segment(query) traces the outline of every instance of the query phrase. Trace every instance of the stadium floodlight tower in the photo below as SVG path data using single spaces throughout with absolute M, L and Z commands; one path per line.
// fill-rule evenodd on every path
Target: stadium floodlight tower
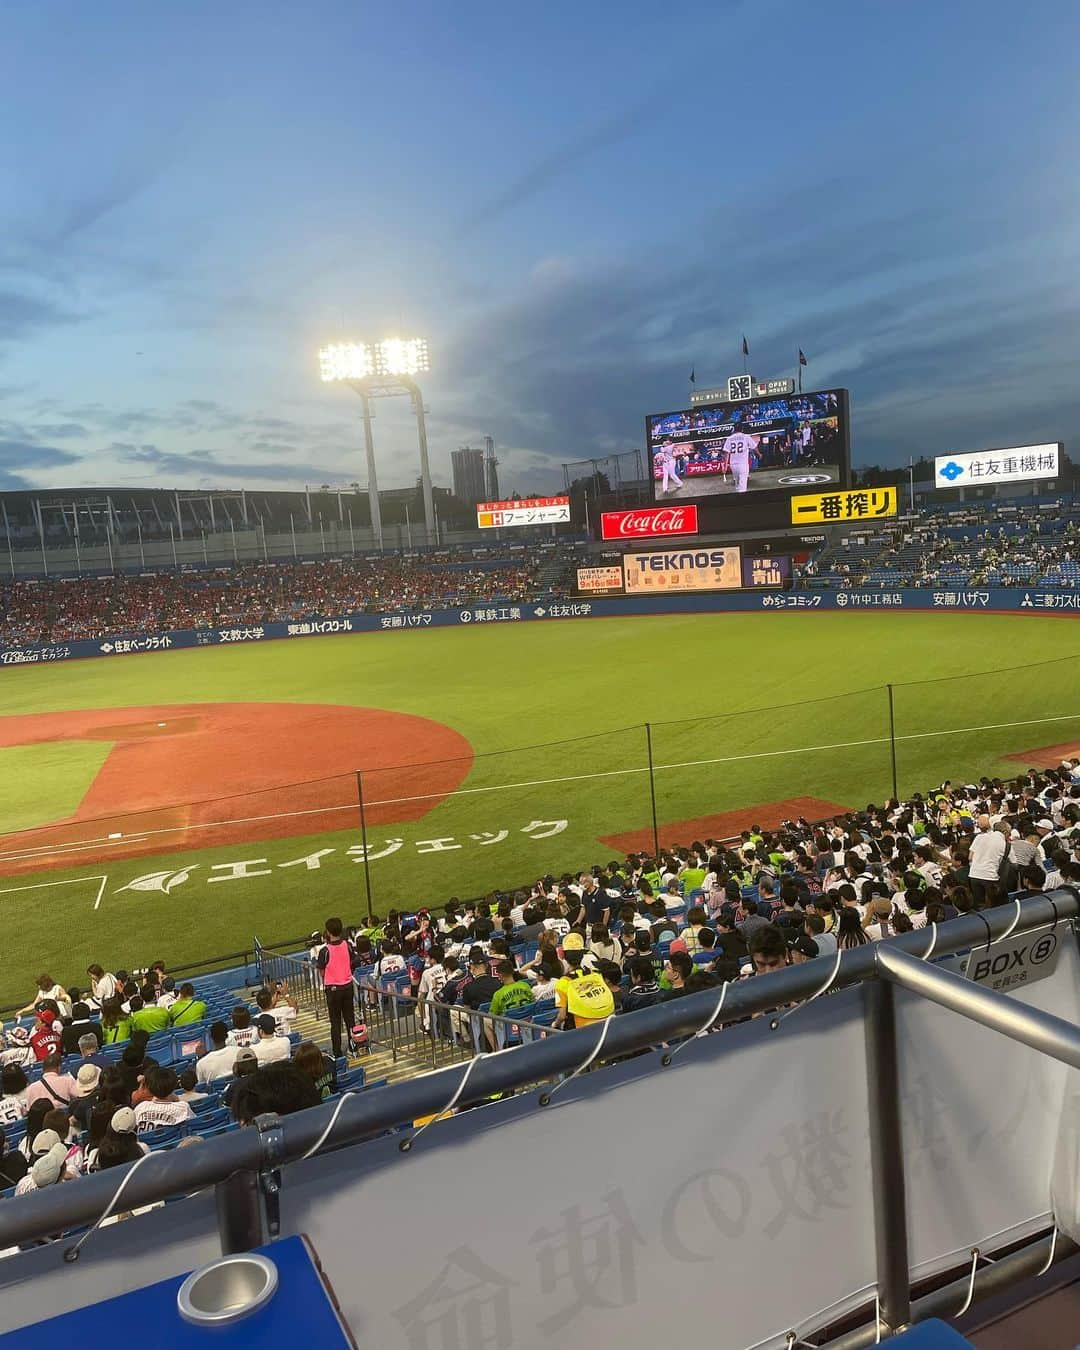
M 372 398 L 406 395 L 411 399 L 417 422 L 426 537 L 429 544 L 437 543 L 423 396 L 413 376 L 429 370 L 427 340 L 422 338 L 387 338 L 374 343 L 344 342 L 324 346 L 319 352 L 320 373 L 323 383 L 345 383 L 361 396 L 368 475 L 368 486 L 372 528 L 381 549 L 383 540 L 370 402 Z

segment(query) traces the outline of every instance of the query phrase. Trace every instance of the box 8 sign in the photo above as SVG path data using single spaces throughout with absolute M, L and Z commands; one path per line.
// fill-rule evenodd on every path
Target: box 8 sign
M 630 595 L 729 590 L 739 589 L 742 585 L 741 550 L 737 547 L 725 547 L 631 553 L 624 556 L 625 590 Z
M 577 589 L 579 593 L 598 594 L 622 594 L 624 587 L 623 583 L 624 577 L 623 568 L 619 565 L 610 565 L 606 566 L 582 567 L 577 569 Z
M 1062 446 L 1061 442 L 942 456 L 935 458 L 935 488 L 942 489 L 1039 479 L 1050 479 L 1058 477 Z
M 477 526 L 481 529 L 569 523 L 571 519 L 570 500 L 568 496 L 522 499 L 477 504 Z

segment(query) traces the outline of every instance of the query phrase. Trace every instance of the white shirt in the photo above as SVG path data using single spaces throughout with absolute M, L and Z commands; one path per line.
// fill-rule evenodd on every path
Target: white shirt
M 20 1099 L 26 1095 L 22 1093 L 17 1095 L 7 1095 L 0 1097 L 0 1124 L 9 1125 L 18 1123 L 25 1117 L 27 1110 L 25 1101 Z
M 189 1102 L 181 1100 L 163 1100 L 153 1099 L 138 1103 L 134 1109 L 137 1133 L 146 1133 L 153 1130 L 178 1125 L 195 1117 Z
M 735 432 L 728 436 L 723 443 L 723 452 L 728 455 L 733 467 L 737 463 L 742 466 L 746 466 L 749 460 L 749 456 L 753 446 L 752 438 L 743 433 Z
M 253 1046 L 253 1051 L 260 1064 L 270 1063 L 288 1059 L 291 1053 L 291 1044 L 287 1037 L 276 1035 L 265 1038 L 261 1037 Z
M 235 1046 L 225 1048 L 208 1052 L 197 1061 L 196 1068 L 197 1081 L 201 1083 L 207 1083 L 221 1077 L 225 1077 L 233 1073 L 237 1051 Z
M 1008 848 L 1008 843 L 1000 832 L 994 829 L 976 834 L 971 846 L 969 873 L 971 879 L 993 882 L 998 881 L 1000 864 Z
M 297 1016 L 297 1011 L 287 1004 L 282 1004 L 267 1010 L 268 1014 L 274 1017 L 275 1021 L 277 1034 L 287 1037 L 291 1028 L 291 1024 Z

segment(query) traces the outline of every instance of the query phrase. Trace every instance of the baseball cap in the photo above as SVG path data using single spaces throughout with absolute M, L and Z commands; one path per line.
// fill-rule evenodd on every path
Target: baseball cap
M 258 1063 L 258 1057 L 251 1048 L 246 1047 L 239 1050 L 234 1061 L 234 1071 L 242 1063 Z
M 78 1069 L 77 1078 L 76 1093 L 80 1096 L 87 1096 L 97 1088 L 101 1074 L 101 1068 L 91 1063 L 85 1063 Z
M 273 1016 L 269 1014 L 262 1014 L 256 1020 L 256 1025 L 260 1031 L 272 1034 L 276 1032 L 276 1022 Z
M 50 1026 L 54 1023 L 56 1016 L 50 1009 L 44 1009 L 38 1011 L 36 1015 L 41 1021 Z
M 42 1129 L 36 1135 L 31 1146 L 31 1151 L 34 1156 L 44 1155 L 61 1142 L 57 1133 L 51 1129 Z
M 1053 832 L 1054 826 L 1050 820 L 1046 818 L 1043 818 L 1035 823 L 1035 828 L 1041 830 Z
M 31 1175 L 35 1186 L 39 1189 L 59 1182 L 63 1173 L 66 1154 L 66 1150 L 62 1144 L 59 1148 L 51 1149 L 36 1160 L 31 1170 Z
M 115 1134 L 127 1134 L 134 1133 L 136 1128 L 136 1120 L 134 1111 L 129 1107 L 120 1107 L 113 1115 L 109 1126 Z
M 478 945 L 474 945 L 470 950 L 468 959 L 470 965 L 482 965 L 486 966 L 488 963 L 488 959 L 482 948 Z
M 579 933 L 571 932 L 564 937 L 562 945 L 564 951 L 583 951 L 585 945 L 583 936 Z
M 797 938 L 789 944 L 790 950 L 798 952 L 808 958 L 816 958 L 819 954 L 818 944 L 808 936 L 804 935 Z
M 669 954 L 679 952 L 687 952 L 688 948 L 684 939 L 673 939 L 669 946 Z

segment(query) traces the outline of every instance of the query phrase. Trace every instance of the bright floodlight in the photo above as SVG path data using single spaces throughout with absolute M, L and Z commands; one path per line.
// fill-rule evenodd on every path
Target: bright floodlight
M 381 376 L 408 376 L 427 371 L 429 367 L 427 341 L 422 338 L 403 339 L 397 338 L 389 338 L 374 345 L 375 374 Z
M 366 343 L 338 343 L 325 346 L 319 352 L 320 374 L 323 382 L 358 380 L 371 376 L 374 372 L 373 349 Z
M 355 342 L 331 344 L 322 348 L 319 353 L 321 379 L 325 382 L 363 380 L 372 376 L 410 376 L 429 370 L 427 341 L 421 338 L 408 339 L 392 338 L 372 344 Z

